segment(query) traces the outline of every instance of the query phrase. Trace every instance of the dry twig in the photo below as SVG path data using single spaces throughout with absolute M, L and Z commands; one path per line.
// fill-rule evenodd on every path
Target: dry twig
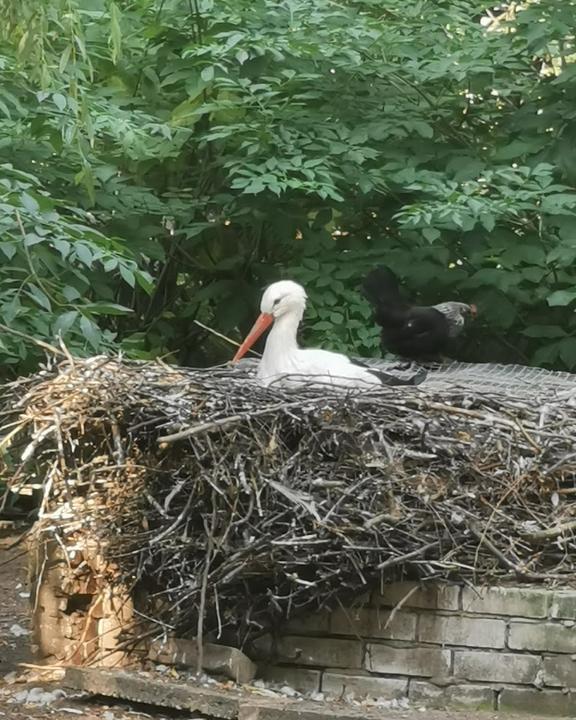
M 572 380 L 555 376 L 516 391 L 512 382 L 474 384 L 465 373 L 452 380 L 439 372 L 417 388 L 384 388 L 358 394 L 332 393 L 327 389 L 269 390 L 257 386 L 242 365 L 202 371 L 100 358 L 67 360 L 59 366 L 4 388 L 0 415 L 9 434 L 13 477 L 47 477 L 39 529 L 66 547 L 93 540 L 116 574 L 109 579 L 133 588 L 139 617 L 149 623 L 147 634 L 162 633 L 168 626 L 178 633 L 242 644 L 287 617 L 307 610 L 337 606 L 338 599 L 366 590 L 366 586 L 402 573 L 424 580 L 498 581 L 519 578 L 533 582 L 576 582 L 576 530 L 573 498 L 576 409 L 556 391 Z M 82 564 L 67 572 L 88 572 Z

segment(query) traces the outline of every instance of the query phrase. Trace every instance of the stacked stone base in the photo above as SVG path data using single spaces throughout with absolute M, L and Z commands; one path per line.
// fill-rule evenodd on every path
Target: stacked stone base
M 431 585 L 423 588 L 407 583 L 396 583 L 363 599 L 354 607 L 291 623 L 277 643 L 268 638 L 258 645 L 263 657 L 274 657 L 276 664 L 262 666 L 261 673 L 264 678 L 289 685 L 299 690 L 322 692 L 326 697 L 385 698 L 407 698 L 417 704 L 432 707 L 466 706 L 471 709 L 518 711 L 576 717 L 576 590 L 565 589 L 553 590 L 527 586 L 475 588 L 452 585 Z

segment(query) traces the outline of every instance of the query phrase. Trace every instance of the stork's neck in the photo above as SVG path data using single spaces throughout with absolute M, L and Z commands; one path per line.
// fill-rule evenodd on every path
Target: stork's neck
M 276 319 L 270 331 L 265 345 L 264 358 L 272 360 L 278 358 L 284 358 L 292 354 L 298 350 L 297 339 L 297 330 L 303 315 L 304 309 L 295 309 L 282 315 Z

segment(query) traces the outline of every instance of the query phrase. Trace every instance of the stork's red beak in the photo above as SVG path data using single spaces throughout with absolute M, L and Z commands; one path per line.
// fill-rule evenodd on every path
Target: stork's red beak
M 232 361 L 235 362 L 242 358 L 254 344 L 263 333 L 274 322 L 274 316 L 269 313 L 261 313 L 243 342 L 236 353 Z
M 475 318 L 477 315 L 477 307 L 475 304 L 471 304 L 470 307 L 470 311 L 473 318 Z

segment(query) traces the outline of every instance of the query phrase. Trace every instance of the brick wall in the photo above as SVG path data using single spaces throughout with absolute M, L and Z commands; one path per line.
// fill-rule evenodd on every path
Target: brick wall
M 274 657 L 274 665 L 261 663 L 261 675 L 266 679 L 289 684 L 299 690 L 320 692 L 334 697 L 407 698 L 428 706 L 464 706 L 477 709 L 521 710 L 552 715 L 576 717 L 576 590 L 551 590 L 529 586 L 474 588 L 451 585 L 430 585 L 423 588 L 410 583 L 396 583 L 361 599 L 354 607 L 328 614 L 318 614 L 291 623 L 276 642 L 264 637 L 257 645 L 261 659 Z

